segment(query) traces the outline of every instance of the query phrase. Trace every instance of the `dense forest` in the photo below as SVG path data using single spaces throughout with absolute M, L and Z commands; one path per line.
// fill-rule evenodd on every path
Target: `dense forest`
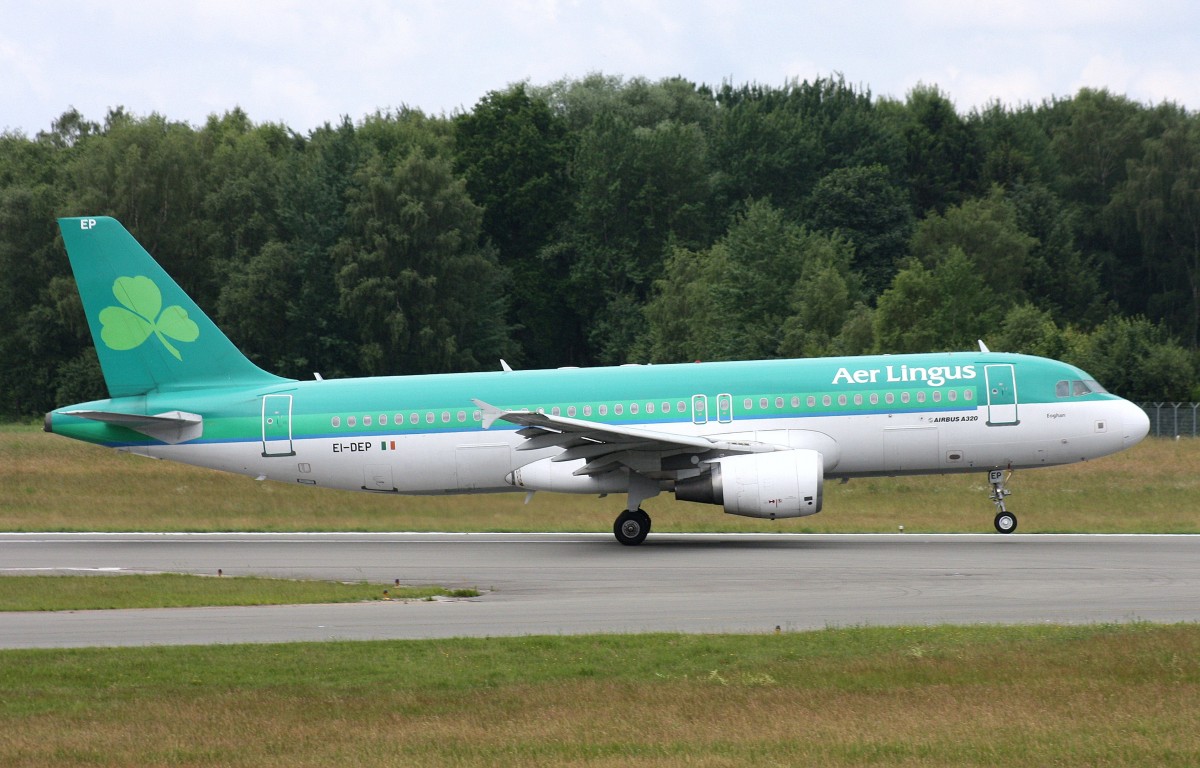
M 594 75 L 541 86 L 524 83 L 485 95 L 470 111 L 434 117 L 408 107 L 328 124 L 305 135 L 235 109 L 198 126 L 114 108 L 98 123 L 71 109 L 38 135 L 0 134 L 0 414 L 22 418 L 64 403 L 106 396 L 55 220 L 57 216 L 105 214 L 119 218 L 246 353 L 269 371 L 300 378 L 493 369 L 502 357 L 518 368 L 970 349 L 982 338 L 992 349 L 1048 355 L 1078 364 L 1115 392 L 1137 400 L 1200 400 L 1200 116 L 1174 104 L 1144 105 L 1101 89 L 1020 107 L 995 104 L 963 116 L 938 87 L 918 86 L 902 100 L 880 98 L 837 77 L 789 84 L 706 87 L 677 78 L 658 82 Z

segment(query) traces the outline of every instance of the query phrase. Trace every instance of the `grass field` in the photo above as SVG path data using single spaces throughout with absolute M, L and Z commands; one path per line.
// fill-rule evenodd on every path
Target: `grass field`
M 35 426 L 2 426 L 0 434 L 0 531 L 331 531 L 608 531 L 625 500 L 538 493 L 527 506 L 521 494 L 433 497 L 388 497 L 258 482 L 249 478 L 127 455 L 43 433 Z M 1071 466 L 1017 472 L 1011 484 L 1010 508 L 1020 516 L 1020 532 L 1200 532 L 1200 440 L 1151 440 L 1115 456 Z M 895 532 L 902 524 L 907 532 L 990 531 L 994 510 L 988 498 L 984 473 L 935 477 L 885 478 L 826 484 L 824 512 L 812 517 L 774 523 L 727 516 L 719 507 L 677 502 L 668 493 L 646 503 L 657 532 L 712 531 L 793 532 Z
M 240 646 L 14 651 L 0 653 L 0 764 L 10 768 L 41 766 L 488 766 L 492 765 L 685 766 L 800 765 L 841 766 L 1196 766 L 1200 759 L 1200 627 L 1127 625 L 1090 627 L 846 629 L 797 634 L 746 636 L 642 635 Z
M 179 574 L 121 574 L 123 575 L 7 576 L 0 578 L 0 611 L 53 611 L 128 608 L 159 608 L 209 606 L 281 605 L 286 604 L 358 602 L 387 599 L 425 599 L 437 596 L 467 597 L 478 595 L 474 590 L 449 590 L 435 586 L 381 585 L 377 584 L 275 579 L 254 577 L 207 577 Z

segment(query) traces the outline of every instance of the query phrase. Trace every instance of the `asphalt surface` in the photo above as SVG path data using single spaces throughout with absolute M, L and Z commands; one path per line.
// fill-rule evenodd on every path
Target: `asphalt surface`
M 380 582 L 382 588 L 395 582 L 483 589 L 479 598 L 430 602 L 375 602 L 358 604 L 0 614 L 0 648 L 230 643 L 669 631 L 696 633 L 802 630 L 834 626 L 997 623 L 1191 622 L 1200 620 L 1200 536 L 970 535 L 652 535 L 641 547 L 622 547 L 605 534 L 62 534 L 0 534 L 0 573 L 174 572 Z

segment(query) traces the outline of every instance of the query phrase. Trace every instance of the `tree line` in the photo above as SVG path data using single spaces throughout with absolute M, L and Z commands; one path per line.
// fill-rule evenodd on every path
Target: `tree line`
M 495 369 L 501 356 L 517 367 L 538 367 L 972 349 L 981 338 L 994 350 L 1028 352 L 1075 362 L 1122 396 L 1161 401 L 1200 399 L 1200 117 L 1172 103 L 1147 106 L 1101 89 L 1016 107 L 995 103 L 962 116 L 937 86 L 917 86 L 902 100 L 878 97 L 837 77 L 783 84 L 703 86 L 678 78 L 655 81 L 596 75 L 540 86 L 522 82 L 487 94 L 470 110 L 436 117 L 406 107 L 327 124 L 304 135 L 278 123 L 255 123 L 240 108 L 209 117 L 203 127 L 114 108 L 98 123 L 71 109 L 36 136 L 0 134 L 0 414 L 18 417 L 105 395 L 102 378 L 54 219 L 59 216 L 104 214 L 118 217 L 249 356 L 269 371 L 300 378 Z

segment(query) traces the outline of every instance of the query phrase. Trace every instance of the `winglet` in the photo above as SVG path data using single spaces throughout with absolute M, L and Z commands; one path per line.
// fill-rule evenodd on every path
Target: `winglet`
M 483 429 L 489 429 L 497 420 L 501 418 L 504 412 L 498 408 L 478 399 L 472 399 L 472 401 L 481 411 Z

